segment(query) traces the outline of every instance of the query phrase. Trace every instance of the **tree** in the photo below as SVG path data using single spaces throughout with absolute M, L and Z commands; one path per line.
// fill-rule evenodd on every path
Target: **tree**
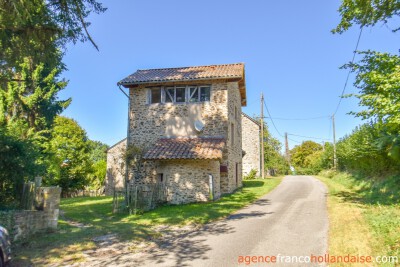
M 264 124 L 264 163 L 266 168 L 271 172 L 271 171 L 276 174 L 286 174 L 289 169 L 289 164 L 281 153 L 282 145 L 279 140 L 273 137 L 269 131 L 267 124 Z
M 52 69 L 46 68 L 44 64 L 33 66 L 29 60 L 25 59 L 23 63 L 19 66 L 21 70 L 20 74 L 22 81 L 13 81 L 8 83 L 6 88 L 0 91 L 0 125 L 6 126 L 16 122 L 19 126 L 24 125 L 25 133 L 30 129 L 36 133 L 41 131 L 50 129 L 55 117 L 68 107 L 72 99 L 59 101 L 56 95 L 67 86 L 67 82 L 58 78 L 62 70 L 56 68 Z
M 384 150 L 394 159 L 400 161 L 400 117 L 398 111 L 400 107 L 400 56 L 370 51 L 358 52 L 364 57 L 357 63 L 350 63 L 344 66 L 356 74 L 356 79 L 353 85 L 359 89 L 359 94 L 354 95 L 360 99 L 359 105 L 368 108 L 360 112 L 354 112 L 351 114 L 367 119 L 373 119 L 377 125 L 380 133 L 377 137 L 380 147 Z M 369 26 L 373 26 L 380 22 L 386 23 L 392 18 L 398 18 L 400 15 L 400 2 L 397 0 L 369 0 L 365 1 L 355 0 L 343 0 L 339 10 L 341 14 L 341 22 L 332 32 L 342 33 L 347 30 L 354 24 L 360 25 L 360 27 Z M 392 31 L 395 32 L 400 30 L 399 26 Z
M 47 178 L 47 183 L 61 186 L 64 192 L 75 189 L 82 189 L 88 184 L 89 180 L 88 178 L 92 171 L 92 165 L 90 159 L 88 140 L 86 133 L 75 120 L 60 116 L 55 119 L 54 127 L 52 131 L 52 136 L 49 149 L 52 153 L 52 157 L 50 161 L 50 174 Z
M 98 49 L 88 31 L 90 24 L 87 20 L 88 16 L 92 13 L 103 13 L 106 9 L 101 4 L 94 0 L 5 0 L 0 2 L 0 80 L 20 79 L 15 77 L 14 68 L 16 67 L 28 57 L 36 64 L 41 63 L 49 64 L 53 67 L 60 64 L 62 56 L 59 52 L 61 48 L 62 51 L 68 42 L 76 43 L 78 41 L 89 41 Z
M 388 173 L 399 173 L 399 168 L 400 162 L 389 157 L 386 152 L 379 144 L 379 139 L 381 135 L 379 127 L 376 123 L 370 122 L 357 127 L 351 134 L 344 137 L 338 142 L 337 147 L 338 162 L 341 170 L 349 171 L 369 176 L 373 175 L 377 175 L 381 176 Z
M 306 159 L 311 156 L 315 153 L 321 151 L 322 151 L 322 146 L 319 144 L 313 141 L 303 141 L 301 145 L 297 145 L 290 151 L 291 155 L 291 159 L 294 166 L 307 168 L 308 166 L 309 168 L 309 163 L 310 159 Z
M 379 22 L 387 23 L 389 19 L 395 17 L 400 16 L 400 2 L 397 0 L 342 0 L 342 5 L 338 8 L 341 15 L 341 20 L 339 24 L 332 32 L 335 33 L 342 33 L 347 30 L 355 24 L 362 26 L 373 26 Z M 398 26 L 392 30 L 397 32 L 400 28 L 400 26 Z
M 92 172 L 90 175 L 90 186 L 97 189 L 104 185 L 104 181 L 106 176 L 107 168 L 107 150 L 108 146 L 100 141 L 96 141 L 88 140 L 89 151 L 90 159 L 92 166 Z
M 7 132 L 4 128 L 0 127 L 0 200 L 0 208 L 2 208 L 9 205 L 16 206 L 20 196 L 19 192 L 22 190 L 22 186 L 25 181 L 32 180 L 38 174 L 42 172 L 40 165 L 36 163 L 37 151 L 33 143 L 27 140 L 21 139 Z
M 379 127 L 381 134 L 379 138 L 381 147 L 384 147 L 389 155 L 400 160 L 400 66 L 400 57 L 396 55 L 391 55 L 387 53 L 382 53 L 369 51 L 359 53 L 365 56 L 359 63 L 351 63 L 344 66 L 357 74 L 354 85 L 359 91 L 359 94 L 354 94 L 350 95 L 359 98 L 359 105 L 368 108 L 359 112 L 350 112 L 354 115 L 363 119 L 373 120 Z
M 344 66 L 356 74 L 354 85 L 359 90 L 359 94 L 353 94 L 349 96 L 355 96 L 360 99 L 359 105 L 368 108 L 360 112 L 351 112 L 355 115 L 364 119 L 375 119 L 377 122 L 396 126 L 400 126 L 400 57 L 396 55 L 391 55 L 387 53 L 383 53 L 369 51 L 359 53 L 365 56 L 359 63 L 351 63 Z
M 103 143 L 99 141 L 88 140 L 88 144 L 90 149 L 90 158 L 92 162 L 96 162 L 102 160 L 106 160 L 107 156 L 107 153 L 108 145 Z

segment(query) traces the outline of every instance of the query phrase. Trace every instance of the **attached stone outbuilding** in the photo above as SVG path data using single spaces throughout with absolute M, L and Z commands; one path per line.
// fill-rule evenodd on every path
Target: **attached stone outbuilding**
M 251 170 L 256 170 L 258 177 L 261 173 L 261 162 L 260 158 L 261 154 L 261 125 L 258 121 L 246 114 L 242 112 L 242 144 L 244 155 L 242 160 L 243 168 L 243 177 L 250 173 Z
M 112 195 L 114 189 L 118 190 L 122 190 L 124 188 L 125 166 L 125 157 L 124 157 L 127 145 L 127 139 L 125 138 L 107 149 L 107 167 L 105 183 L 105 190 L 107 195 Z

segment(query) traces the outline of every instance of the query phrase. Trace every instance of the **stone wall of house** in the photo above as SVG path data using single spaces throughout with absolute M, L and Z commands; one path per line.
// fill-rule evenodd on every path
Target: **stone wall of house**
M 38 192 L 40 203 L 37 203 L 41 210 L 17 210 L 0 212 L 0 224 L 6 228 L 14 241 L 26 238 L 33 234 L 44 231 L 57 229 L 59 213 L 59 208 L 61 191 L 61 187 L 39 187 Z
M 213 175 L 213 191 L 214 199 L 218 199 L 221 195 L 220 188 L 220 164 L 218 160 L 169 160 L 165 161 L 158 161 L 156 169 L 159 181 L 165 183 L 168 189 L 167 201 L 173 204 L 179 204 L 193 202 L 197 202 L 210 201 L 210 190 L 209 175 Z M 160 174 L 163 173 L 163 181 L 160 181 Z
M 204 136 L 217 136 L 226 137 L 227 133 L 227 117 L 228 115 L 226 102 L 227 100 L 227 83 L 223 81 L 203 81 L 200 83 L 191 83 L 194 85 L 211 85 L 211 98 L 210 102 L 187 103 L 181 104 L 171 103 L 147 104 L 147 87 L 144 85 L 130 89 L 130 95 L 131 99 L 130 108 L 130 134 L 129 143 L 140 146 L 148 146 L 154 144 L 160 137 L 176 137 L 183 136 L 187 137 Z M 203 132 L 199 133 L 194 130 L 194 120 L 200 119 L 205 125 Z M 190 85 L 190 83 L 186 83 L 183 85 Z M 179 85 L 175 83 L 173 85 Z
M 242 142 L 241 107 L 241 100 L 240 93 L 237 82 L 227 82 L 228 92 L 227 106 L 228 108 L 228 124 L 227 155 L 227 163 L 228 171 L 226 175 L 227 180 L 223 185 L 221 189 L 222 193 L 231 193 L 237 188 L 242 186 Z
M 105 193 L 112 196 L 114 188 L 120 190 L 124 188 L 125 167 L 125 162 L 124 155 L 126 148 L 128 140 L 124 139 L 119 142 L 113 146 L 108 149 L 107 154 L 107 169 L 105 183 Z
M 256 170 L 258 177 L 260 174 L 260 152 L 261 154 L 260 145 L 260 124 L 259 124 L 244 114 L 242 114 L 242 144 L 245 154 L 243 158 L 243 175 L 247 175 L 252 169 Z

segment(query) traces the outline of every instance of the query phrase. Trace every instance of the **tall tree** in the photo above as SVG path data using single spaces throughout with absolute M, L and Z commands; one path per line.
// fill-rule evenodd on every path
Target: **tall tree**
M 266 123 L 264 126 L 264 151 L 265 155 L 264 160 L 265 167 L 270 171 L 272 170 L 275 174 L 286 174 L 289 169 L 289 164 L 281 153 L 282 145 L 279 140 L 273 137 L 269 131 L 268 125 Z
M 11 79 L 18 79 L 13 73 L 14 69 L 27 57 L 31 59 L 35 64 L 42 63 L 49 63 L 53 67 L 58 65 L 61 60 L 59 56 L 59 51 L 63 49 L 68 42 L 76 43 L 78 41 L 90 41 L 98 50 L 98 48 L 87 30 L 91 23 L 86 20 L 91 13 L 103 13 L 106 9 L 101 4 L 94 0 L 4 0 L 0 2 L 0 79 L 7 81 Z
M 99 188 L 103 186 L 105 180 L 107 169 L 107 153 L 108 145 L 105 144 L 99 141 L 88 140 L 89 151 L 90 155 L 90 159 L 92 166 L 92 171 L 90 175 L 90 186 L 94 188 Z
M 299 145 L 295 146 L 291 151 L 291 158 L 292 164 L 296 167 L 307 168 L 311 167 L 311 163 L 316 159 L 311 158 L 314 157 L 319 157 L 320 155 L 319 151 L 322 151 L 323 147 L 319 144 L 313 141 L 305 141 Z
M 341 20 L 339 24 L 332 32 L 335 33 L 342 33 L 346 31 L 355 24 L 361 26 L 375 26 L 378 22 L 387 23 L 391 18 L 400 16 L 400 1 L 396 0 L 343 0 L 339 10 L 341 16 Z M 394 31 L 398 31 L 400 28 L 400 26 L 395 26 Z
M 352 94 L 360 99 L 359 105 L 368 108 L 360 112 L 353 112 L 354 115 L 366 119 L 373 119 L 380 131 L 379 144 L 392 158 L 400 160 L 400 118 L 399 114 L 400 104 L 400 56 L 372 51 L 359 52 L 363 57 L 359 62 L 346 64 L 344 68 L 348 68 L 357 75 L 353 86 L 359 89 L 359 94 Z M 368 26 L 373 26 L 380 22 L 386 24 L 392 19 L 400 17 L 400 1 L 396 0 L 343 0 L 339 10 L 341 17 L 341 23 L 332 31 L 335 33 L 342 33 L 355 24 L 361 27 Z M 393 32 L 400 30 L 400 26 L 396 26 L 393 30 Z
M 86 133 L 75 120 L 60 116 L 55 119 L 54 127 L 52 133 L 52 137 L 49 143 L 50 148 L 49 149 L 53 155 L 50 166 L 51 177 L 47 177 L 47 183 L 58 185 L 62 187 L 65 192 L 72 189 L 81 189 L 89 183 L 88 178 L 91 172 L 90 150 Z
M 55 116 L 61 113 L 69 104 L 71 100 L 69 99 L 62 101 L 58 100 L 57 94 L 66 87 L 67 82 L 58 78 L 61 72 L 58 68 L 51 69 L 47 68 L 42 63 L 35 66 L 31 64 L 30 60 L 26 59 L 20 65 L 21 70 L 19 74 L 23 81 L 13 81 L 9 82 L 4 90 L 0 90 L 0 125 L 8 125 L 15 123 L 22 125 L 27 129 L 31 129 L 35 132 L 39 132 L 51 128 Z

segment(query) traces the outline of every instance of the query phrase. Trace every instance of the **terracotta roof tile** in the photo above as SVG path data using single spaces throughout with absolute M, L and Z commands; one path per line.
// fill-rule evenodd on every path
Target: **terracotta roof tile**
M 132 85 L 144 83 L 167 82 L 198 80 L 207 79 L 218 79 L 239 78 L 243 78 L 244 74 L 244 63 L 236 63 L 234 64 L 215 65 L 171 68 L 157 69 L 139 70 L 120 81 L 119 84 L 124 85 Z
M 148 160 L 155 159 L 222 159 L 222 151 L 225 145 L 225 138 L 210 137 L 208 138 L 204 137 L 198 138 L 162 138 L 157 141 L 145 154 L 143 158 Z

